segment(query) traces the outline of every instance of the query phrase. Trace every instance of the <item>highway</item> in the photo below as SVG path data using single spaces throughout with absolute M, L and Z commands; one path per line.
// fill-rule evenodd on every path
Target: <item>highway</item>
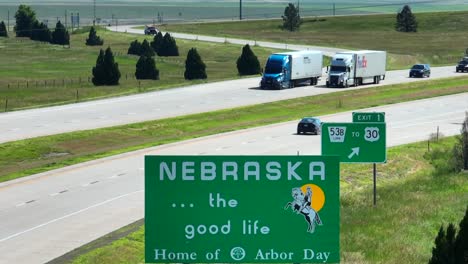
M 19 111 L 0 113 L 0 143 L 48 135 L 113 126 L 177 116 L 223 109 L 314 95 L 343 91 L 343 88 L 325 88 L 325 78 L 319 81 L 318 86 L 302 86 L 291 89 L 279 90 L 261 90 L 257 88 L 261 77 L 243 79 L 204 84 L 192 86 L 115 98 L 58 106 Z M 408 70 L 387 71 L 386 79 L 377 86 L 427 80 L 427 78 L 408 78 Z M 456 73 L 454 65 L 445 67 L 433 67 L 430 79 L 436 79 L 464 75 L 460 73 Z M 365 85 L 346 89 L 347 90 L 368 88 L 376 85 Z
M 323 77 L 316 86 L 303 86 L 292 89 L 279 90 L 262 90 L 258 89 L 260 77 L 256 77 L 197 85 L 128 96 L 65 105 L 28 110 L 0 113 L 0 143 L 36 137 L 75 131 L 108 127 L 164 118 L 197 113 L 288 99 L 342 91 L 340 88 L 325 88 L 326 73 L 324 68 Z M 343 49 L 312 46 L 286 44 L 266 42 L 253 42 L 260 46 L 294 50 L 311 49 L 321 50 L 326 54 L 331 55 Z M 408 78 L 408 70 L 387 71 L 386 79 L 376 86 L 427 80 L 420 78 Z M 445 67 L 433 67 L 430 79 L 436 79 L 464 75 L 455 71 L 455 65 Z M 175 33 L 170 33 L 177 38 L 197 39 L 205 41 L 224 42 L 225 38 Z M 143 30 L 134 29 L 130 26 L 123 25 L 118 27 L 109 27 L 110 30 L 138 34 L 142 34 Z M 230 43 L 243 44 L 252 42 L 251 40 L 233 39 L 227 39 Z M 346 90 L 369 88 L 376 85 L 364 85 L 354 88 L 346 88 Z
M 161 146 L 79 164 L 7 182 L 0 184 L 0 256 L 0 263 L 44 263 L 117 229 L 142 218 L 144 214 L 144 155 L 298 155 L 320 155 L 320 136 L 300 136 L 295 134 L 297 122 L 293 121 L 195 139 Z M 260 78 L 256 77 L 230 81 L 206 84 L 116 98 L 52 107 L 4 113 L 0 114 L 0 143 L 21 139 L 73 131 L 105 127 L 247 105 L 339 91 L 344 90 L 339 88 L 325 88 L 323 78 L 316 87 L 305 86 L 279 91 L 261 90 L 257 89 Z M 439 128 L 442 134 L 447 136 L 458 134 L 468 106 L 468 93 L 379 107 L 364 110 L 386 112 L 387 126 L 387 146 L 393 146 L 426 139 Z M 386 79 L 380 85 L 419 81 L 424 79 L 409 79 L 407 70 L 388 72 Z M 463 75 L 454 72 L 454 66 L 433 68 L 431 79 Z M 322 117 L 325 122 L 351 122 L 351 111 Z M 277 44 L 289 49 L 303 49 L 308 47 Z M 368 88 L 372 84 L 346 90 Z M 337 50 L 323 50 L 332 53 Z
M 0 184 L 0 252 L 0 263 L 43 263 L 58 257 L 71 250 L 141 218 L 144 216 L 144 171 L 143 155 L 298 155 L 320 155 L 320 136 L 295 135 L 297 122 L 293 121 L 205 137 L 161 146 L 88 162 Z M 438 126 L 442 135 L 448 136 L 458 134 L 468 106 L 468 93 L 460 94 L 366 109 L 361 111 L 386 111 L 387 131 L 387 147 L 428 139 L 430 134 L 436 132 Z M 351 111 L 320 117 L 324 122 L 351 122 Z

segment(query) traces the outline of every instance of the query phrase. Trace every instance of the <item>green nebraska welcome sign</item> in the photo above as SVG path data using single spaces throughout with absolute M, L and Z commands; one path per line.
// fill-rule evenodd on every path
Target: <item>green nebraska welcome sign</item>
M 145 156 L 145 261 L 151 263 L 167 263 L 171 262 L 186 263 L 253 263 L 258 262 L 269 263 L 339 263 L 339 157 L 327 156 Z

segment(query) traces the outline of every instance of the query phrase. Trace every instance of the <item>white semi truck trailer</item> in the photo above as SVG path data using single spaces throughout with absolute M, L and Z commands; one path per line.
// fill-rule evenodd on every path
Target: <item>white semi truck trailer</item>
M 385 79 L 386 67 L 386 51 L 363 50 L 361 51 L 339 52 L 332 58 L 330 67 L 328 69 L 328 75 L 326 83 L 326 87 L 342 87 L 357 86 L 366 83 L 371 83 L 378 84 L 380 81 Z
M 291 88 L 300 83 L 306 83 L 312 85 L 316 85 L 322 74 L 323 60 L 323 54 L 321 51 L 307 50 L 302 51 L 298 51 L 281 53 L 277 53 L 270 55 L 266 63 L 262 78 L 259 86 L 263 89 L 276 89 Z

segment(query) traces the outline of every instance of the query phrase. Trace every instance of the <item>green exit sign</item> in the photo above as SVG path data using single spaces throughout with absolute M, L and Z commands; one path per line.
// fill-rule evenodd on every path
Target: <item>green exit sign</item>
M 352 114 L 353 118 L 353 122 L 385 122 L 385 112 L 353 112 Z
M 340 242 L 339 161 L 337 156 L 145 156 L 145 263 L 340 263 Z
M 321 144 L 322 148 L 322 155 L 335 155 L 339 156 L 341 162 L 354 163 L 386 163 L 386 123 L 323 123 L 322 126 Z

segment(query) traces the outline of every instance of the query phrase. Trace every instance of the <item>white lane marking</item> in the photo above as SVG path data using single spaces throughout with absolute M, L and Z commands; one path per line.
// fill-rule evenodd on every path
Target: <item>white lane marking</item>
M 88 183 L 80 185 L 83 187 L 87 187 L 87 186 L 95 184 L 99 182 L 100 181 L 95 181 Z
M 141 192 L 145 191 L 143 190 L 139 190 L 112 198 L 102 202 L 85 208 L 80 210 L 49 221 L 26 230 L 16 233 L 4 238 L 0 239 L 0 243 L 10 239 L 26 233 L 32 231 L 50 224 L 61 220 L 78 214 L 85 211 L 105 204 L 116 200 L 121 198 L 135 194 Z
M 25 205 L 27 203 L 22 202 L 24 203 L 17 204 L 16 207 L 20 207 Z
M 53 197 L 54 196 L 59 195 L 59 193 L 51 193 L 53 194 L 48 194 Z

